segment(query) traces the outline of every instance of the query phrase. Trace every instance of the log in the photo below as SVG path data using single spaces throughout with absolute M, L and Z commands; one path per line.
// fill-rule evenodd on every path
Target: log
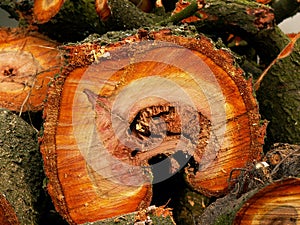
M 37 24 L 39 31 L 60 42 L 73 41 L 79 41 L 93 33 L 103 34 L 109 31 L 138 29 L 138 28 L 157 24 L 176 23 L 180 21 L 177 17 L 169 18 L 169 14 L 159 10 L 152 13 L 145 13 L 137 7 L 131 2 L 138 2 L 135 0 L 102 0 L 96 1 L 96 7 L 100 13 L 100 18 L 106 21 L 100 21 L 95 9 L 95 1 L 87 0 L 80 0 L 75 3 L 72 1 L 66 1 L 57 15 L 45 24 Z M 226 1 L 212 0 L 208 0 L 205 7 L 196 15 L 202 19 L 196 25 L 202 33 L 222 36 L 222 34 L 230 32 L 235 33 L 252 40 L 258 37 L 259 31 L 268 29 L 274 27 L 274 14 L 272 8 L 257 3 L 253 1 L 237 0 Z M 12 17 L 18 20 L 27 20 L 27 24 L 33 24 L 32 12 L 33 6 L 31 1 L 20 2 L 16 0 L 4 0 L 0 3 L 0 7 L 9 12 Z M 175 8 L 175 0 L 166 1 L 164 0 L 162 4 L 168 12 Z M 105 7 L 106 16 L 102 17 L 100 10 Z M 185 17 L 189 17 L 198 10 L 190 10 L 190 14 L 186 14 Z M 263 44 L 259 42 L 265 41 L 262 37 L 256 44 Z M 202 3 L 202 1 L 198 0 L 193 2 Z M 142 0 L 142 3 L 151 1 Z M 270 52 L 264 55 L 269 57 Z M 21 13 L 23 15 L 19 15 L 16 11 Z M 271 51 L 270 57 L 273 56 Z
M 150 205 L 152 193 L 152 184 L 160 182 L 170 177 L 179 170 L 184 168 L 187 182 L 195 189 L 209 196 L 219 196 L 228 193 L 228 178 L 232 168 L 243 167 L 250 162 L 260 159 L 265 127 L 260 121 L 257 104 L 253 96 L 250 80 L 245 80 L 241 69 L 237 67 L 232 56 L 225 50 L 217 50 L 211 41 L 202 35 L 196 35 L 187 26 L 167 28 L 150 31 L 143 29 L 133 36 L 123 35 L 123 40 L 107 44 L 105 37 L 76 45 L 68 45 L 64 47 L 69 64 L 50 86 L 44 113 L 44 132 L 41 150 L 43 155 L 46 173 L 49 179 L 49 191 L 57 211 L 71 224 L 95 221 L 134 211 Z M 109 33 L 106 37 L 122 38 L 122 33 Z
M 33 14 L 33 20 L 37 23 L 45 23 L 47 22 L 58 13 L 62 6 L 64 2 L 64 0 L 50 0 L 52 1 L 46 0 L 36 0 L 34 1 Z
M 242 225 L 255 224 L 298 224 L 300 220 L 299 218 L 300 206 L 300 178 L 290 178 L 284 180 L 278 181 L 262 189 L 248 200 L 244 205 L 239 211 L 236 216 L 233 224 L 235 225 L 244 224 Z
M 222 37 L 225 42 L 228 37 L 228 32 L 236 35 L 246 41 L 248 46 L 255 50 L 255 56 L 260 56 L 260 66 L 265 66 L 267 68 L 272 61 L 277 58 L 290 42 L 289 37 L 279 29 L 275 22 L 276 11 L 280 12 L 284 1 L 275 1 L 273 4 L 275 8 L 275 12 L 271 7 L 264 5 L 259 5 L 255 2 L 239 1 L 231 1 L 221 2 L 213 0 L 206 1 L 207 6 L 200 10 L 201 19 L 193 22 L 199 31 L 211 34 L 216 34 L 216 39 Z M 277 142 L 299 143 L 300 139 L 300 122 L 299 113 L 296 113 L 300 105 L 298 91 L 299 87 L 298 76 L 299 72 L 298 65 L 300 48 L 299 50 L 299 39 L 293 47 L 293 49 L 287 57 L 277 60 L 268 72 L 261 87 L 257 92 L 258 100 L 260 104 L 260 111 L 262 118 L 269 121 L 267 140 L 268 146 Z M 295 1 L 291 1 L 288 11 L 299 9 L 299 2 Z M 242 66 L 249 72 L 255 72 L 254 68 L 259 66 L 252 63 L 250 71 L 246 66 Z
M 238 218 L 238 212 L 245 211 L 251 208 L 250 214 L 256 209 L 261 210 L 254 213 L 261 218 L 264 211 L 275 209 L 273 204 L 277 203 L 282 204 L 280 208 L 283 206 L 296 204 L 295 206 L 299 208 L 298 200 L 299 190 L 297 190 L 297 194 L 293 195 L 288 191 L 298 189 L 300 175 L 299 171 L 300 161 L 300 146 L 281 143 L 275 143 L 272 147 L 265 155 L 262 162 L 257 162 L 251 165 L 247 168 L 243 168 L 234 189 L 229 194 L 222 198 L 219 198 L 205 209 L 202 215 L 195 218 L 196 224 L 203 225 L 208 225 L 212 224 L 217 225 L 230 225 L 234 223 L 235 218 Z M 262 221 L 252 221 L 252 224 L 273 224 Z M 240 215 L 246 219 L 256 215 L 253 214 L 244 217 L 244 213 Z M 248 221 L 241 220 L 238 224 L 248 224 Z M 277 221 L 280 224 L 290 224 L 288 223 L 280 223 Z M 253 202 L 257 201 L 257 205 Z M 272 222 L 276 224 L 276 220 Z M 274 213 L 279 214 L 276 211 Z
M 43 209 L 40 199 L 43 193 L 42 184 L 44 177 L 42 163 L 42 159 L 39 150 L 37 138 L 37 132 L 28 124 L 19 117 L 9 111 L 4 109 L 0 109 L 0 176 L 1 180 L 0 185 L 0 193 L 4 195 L 6 199 L 13 208 L 20 225 L 26 225 L 30 224 L 35 225 L 39 224 L 39 219 L 40 213 Z M 12 215 L 8 220 L 16 221 Z M 1 200 L 0 208 L 4 206 Z
M 4 195 L 0 193 L 0 224 L 5 225 L 18 225 L 20 224 L 13 208 L 7 200 Z
M 300 89 L 299 72 L 300 48 L 300 35 L 296 35 L 294 38 L 294 43 L 288 43 L 287 48 L 283 48 L 280 50 L 287 50 L 280 53 L 270 65 L 265 75 L 262 79 L 261 84 L 257 92 L 257 98 L 260 103 L 260 110 L 262 117 L 270 121 L 270 125 L 268 127 L 268 142 L 271 143 L 280 142 L 293 143 L 295 144 L 300 143 L 300 114 L 298 112 L 300 108 L 299 87 Z
M 37 111 L 42 109 L 44 100 L 46 96 L 48 86 L 47 86 L 50 81 L 58 72 L 60 68 L 60 58 L 56 43 L 41 35 L 36 32 L 31 32 L 24 29 L 14 28 L 16 29 L 1 28 L 0 33 L 0 107 L 9 109 L 13 111 L 21 112 L 28 111 Z
M 145 209 L 143 209 L 139 211 L 127 214 L 122 215 L 104 220 L 95 222 L 87 223 L 83 224 L 86 225 L 100 225 L 127 224 L 143 225 L 146 224 L 157 224 L 176 225 L 172 216 L 172 212 L 170 208 L 166 208 L 162 206 L 158 207 L 154 206 L 150 206 Z

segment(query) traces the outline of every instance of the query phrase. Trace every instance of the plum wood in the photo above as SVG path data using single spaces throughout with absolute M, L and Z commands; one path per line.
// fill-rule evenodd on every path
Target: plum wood
M 50 81 L 58 72 L 60 68 L 60 61 L 59 52 L 57 49 L 57 43 L 54 42 L 36 32 L 32 32 L 19 28 L 9 29 L 11 28 L 1 28 L 0 33 L 0 107 L 19 112 L 31 110 L 32 111 L 37 111 L 42 109 L 48 87 L 47 86 Z
M 260 125 L 257 103 L 252 95 L 251 80 L 244 79 L 242 70 L 235 65 L 233 57 L 225 50 L 217 50 L 209 39 L 201 35 L 186 37 L 167 28 L 156 31 L 140 30 L 137 34 L 102 47 L 101 40 L 74 45 L 64 46 L 69 64 L 50 86 L 44 114 L 45 119 L 42 149 L 46 172 L 49 179 L 49 190 L 57 210 L 72 224 L 99 220 L 138 210 L 150 204 L 152 193 L 151 183 L 166 179 L 184 167 L 187 181 L 192 187 L 208 196 L 218 196 L 228 193 L 228 179 L 231 169 L 244 166 L 248 163 L 260 159 L 265 127 Z M 152 177 L 153 170 L 160 169 L 164 162 L 170 166 L 169 171 L 161 177 Z M 162 160 L 156 164 L 151 161 L 156 158 Z
M 5 225 L 18 225 L 20 224 L 17 217 L 15 212 L 13 208 L 5 198 L 3 194 L 0 193 L 0 224 Z
M 239 211 L 235 218 L 234 224 L 236 225 L 241 224 L 245 225 L 252 224 L 263 224 L 267 225 L 276 224 L 299 224 L 300 200 L 300 178 L 289 178 L 284 180 L 278 181 L 271 184 L 262 189 L 249 199 Z
M 58 13 L 62 6 L 65 0 L 36 0 L 34 1 L 33 14 L 34 22 L 42 24 L 47 22 Z

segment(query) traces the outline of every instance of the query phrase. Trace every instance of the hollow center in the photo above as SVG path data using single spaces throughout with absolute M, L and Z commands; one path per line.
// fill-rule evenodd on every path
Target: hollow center
M 153 157 L 148 161 L 151 167 L 152 172 L 153 176 L 153 193 L 151 205 L 161 206 L 167 204 L 167 207 L 174 207 L 178 198 L 178 193 L 181 193 L 186 186 L 183 175 L 184 171 L 183 168 L 188 164 L 182 164 L 182 162 L 186 162 L 186 155 L 181 151 L 176 153 L 172 156 L 168 157 L 165 155 L 161 154 Z M 178 167 L 182 168 L 174 173 L 174 166 L 177 170 L 177 166 Z

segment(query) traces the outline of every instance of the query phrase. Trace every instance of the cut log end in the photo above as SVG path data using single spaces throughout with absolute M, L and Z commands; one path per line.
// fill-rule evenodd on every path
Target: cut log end
M 88 219 L 94 221 L 123 213 L 135 211 L 150 204 L 152 193 L 152 183 L 161 182 L 185 167 L 188 182 L 195 189 L 209 195 L 222 195 L 228 191 L 228 180 L 230 172 L 233 168 L 243 167 L 248 163 L 260 158 L 264 127 L 260 126 L 257 105 L 252 94 L 251 84 L 242 77 L 243 72 L 234 65 L 234 60 L 228 52 L 216 49 L 208 38 L 201 36 L 191 38 L 173 35 L 171 30 L 164 29 L 159 31 L 144 31 L 118 42 L 102 47 L 94 43 L 81 44 L 77 46 L 68 46 L 68 59 L 71 63 L 64 73 L 51 84 L 45 111 L 44 137 L 42 147 L 46 171 L 50 181 L 51 195 L 59 212 L 71 223 L 83 223 Z M 168 166 L 168 171 L 154 178 L 152 174 Z
M 63 4 L 65 0 L 35 0 L 33 10 L 34 22 L 41 24 L 47 22 L 58 13 Z
M 102 21 L 106 21 L 111 15 L 111 11 L 109 6 L 108 4 L 108 0 L 96 0 L 95 3 L 95 5 L 96 11 L 99 17 Z
M 0 224 L 5 225 L 18 225 L 20 224 L 18 220 L 17 216 L 13 208 L 1 193 L 0 194 Z
M 261 224 L 265 225 L 278 224 L 295 224 L 295 225 L 299 223 L 300 203 L 300 178 L 290 178 L 280 181 L 278 181 L 262 189 L 248 200 L 244 205 L 239 211 L 236 216 L 234 224 L 237 225 L 241 224 L 245 225 L 250 224 Z
M 59 54 L 56 48 L 57 44 L 36 33 L 31 33 L 21 29 L 12 29 L 2 28 L 0 31 L 1 34 L 0 39 L 0 106 L 17 112 L 30 110 L 35 111 L 42 109 L 43 102 L 46 96 L 47 86 L 50 81 L 59 70 L 60 65 L 59 58 Z

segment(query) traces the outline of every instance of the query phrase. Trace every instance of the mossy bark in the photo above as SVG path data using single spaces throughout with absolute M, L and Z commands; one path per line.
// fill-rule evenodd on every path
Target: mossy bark
M 65 41 L 76 41 L 81 40 L 86 37 L 90 34 L 97 33 L 104 33 L 105 31 L 104 27 L 97 14 L 95 9 L 95 5 L 94 0 L 76 0 L 70 1 L 65 1 L 65 2 L 57 15 L 55 16 L 47 23 L 38 25 L 40 31 L 48 36 L 53 39 L 64 42 Z
M 100 21 L 95 9 L 94 0 L 71 0 L 65 2 L 59 13 L 48 22 L 44 24 L 38 25 L 39 29 L 54 39 L 61 41 L 76 41 L 81 40 L 89 34 L 94 33 L 102 34 L 108 31 L 115 30 L 125 30 L 149 26 L 160 23 L 179 23 L 176 19 L 178 15 L 172 16 L 175 18 L 166 18 L 170 14 L 158 13 L 146 13 L 137 8 L 133 3 L 128 0 L 112 0 L 108 1 L 111 11 L 112 16 L 105 22 Z M 257 3 L 253 1 L 245 0 L 229 0 L 225 1 L 215 0 L 207 0 L 205 6 L 200 13 L 202 19 L 196 24 L 200 31 L 206 33 L 222 33 L 223 31 L 237 33 L 241 36 L 249 37 L 255 35 L 262 30 L 274 27 L 274 14 L 272 8 Z M 23 14 L 24 18 L 30 21 L 31 9 L 33 5 L 33 1 L 23 1 L 19 3 L 16 0 L 12 1 L 3 1 L 0 6 L 6 10 L 15 18 L 19 19 L 20 15 L 15 13 L 16 9 Z M 191 10 L 190 13 L 193 14 L 196 10 Z M 189 16 L 184 14 L 179 16 L 187 17 Z
M 38 224 L 40 206 L 37 205 L 42 188 L 42 181 L 43 177 L 42 166 L 42 161 L 39 150 L 36 131 L 19 117 L 9 111 L 0 108 L 0 175 L 1 179 L 0 186 L 0 193 L 4 194 L 14 209 L 21 224 L 27 225 L 30 224 Z
M 300 2 L 296 0 L 273 0 L 271 3 L 271 7 L 274 9 L 276 22 L 278 24 L 288 17 L 291 17 L 300 11 Z
M 257 97 L 260 104 L 260 112 L 264 118 L 270 121 L 268 128 L 268 135 L 267 137 L 270 143 L 279 142 L 286 142 L 295 144 L 300 143 L 300 91 L 300 82 L 299 78 L 300 70 L 300 39 L 298 39 L 291 54 L 287 57 L 276 61 L 264 78 L 257 93 Z
M 246 201 L 257 192 L 257 189 L 249 192 L 245 194 L 238 198 L 235 194 L 230 194 L 222 198 L 217 199 L 217 200 L 206 208 L 204 212 L 200 217 L 196 218 L 197 222 L 197 225 L 232 225 L 233 222 L 236 214 Z

